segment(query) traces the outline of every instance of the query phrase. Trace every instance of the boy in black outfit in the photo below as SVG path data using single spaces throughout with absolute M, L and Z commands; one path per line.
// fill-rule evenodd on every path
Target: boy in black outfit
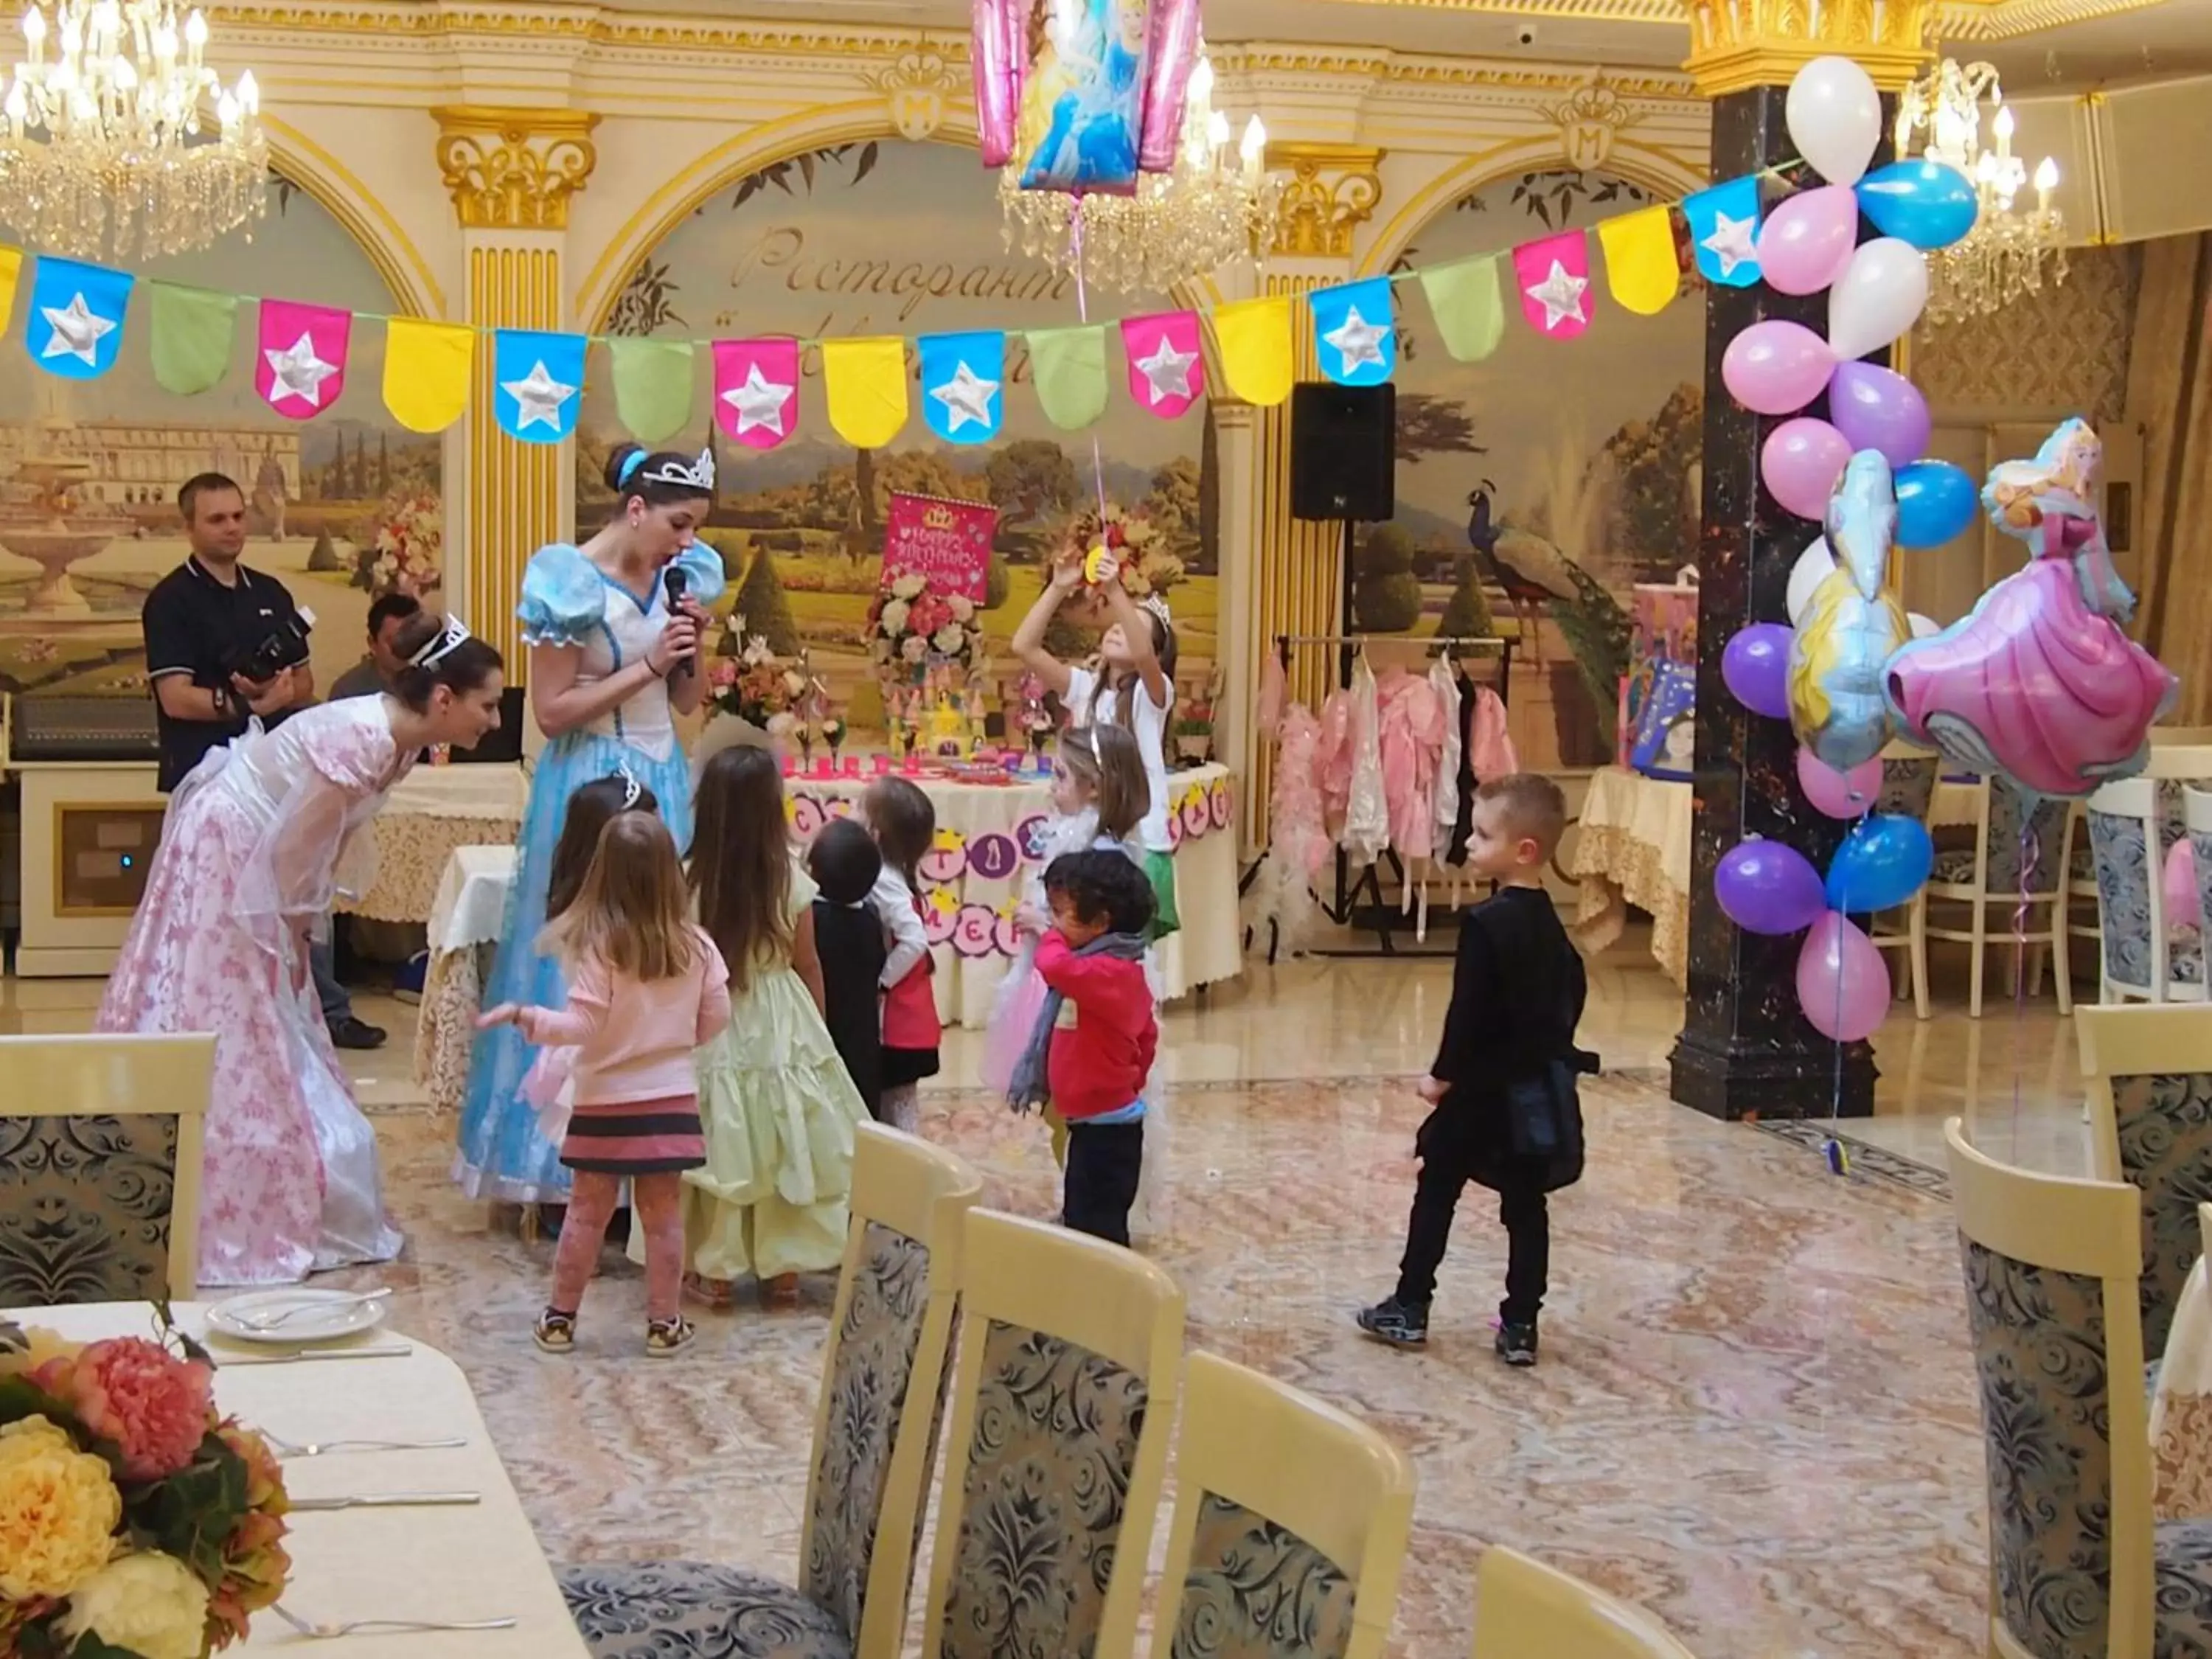
M 808 850 L 807 864 L 819 890 L 812 907 L 816 945 L 824 981 L 826 1027 L 854 1085 L 874 1119 L 883 1121 L 879 981 L 887 955 L 881 921 L 867 900 L 883 867 L 879 850 L 866 827 L 854 818 L 839 818 L 824 824 Z
M 1425 1345 L 1431 1301 L 1461 1191 L 1471 1181 L 1498 1192 L 1510 1256 L 1496 1352 L 1509 1365 L 1528 1367 L 1537 1362 L 1537 1320 L 1547 1286 L 1549 1240 L 1547 1194 L 1580 1179 L 1583 1132 L 1573 1079 L 1596 1064 L 1572 1042 L 1587 998 L 1584 968 L 1542 883 L 1565 824 L 1565 798 L 1551 779 L 1524 772 L 1490 781 L 1477 793 L 1468 850 L 1468 867 L 1499 884 L 1496 893 L 1462 918 L 1451 998 L 1437 1061 L 1416 1090 L 1433 1109 L 1416 1136 L 1421 1166 L 1396 1292 L 1356 1316 L 1360 1328 L 1378 1340 L 1408 1348 Z

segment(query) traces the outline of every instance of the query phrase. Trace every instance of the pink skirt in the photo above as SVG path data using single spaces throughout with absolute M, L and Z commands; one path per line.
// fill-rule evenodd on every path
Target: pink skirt
M 629 1176 L 682 1171 L 702 1167 L 705 1162 L 702 1122 L 696 1093 L 615 1103 L 579 1103 L 574 1106 L 561 1149 L 560 1162 L 571 1170 Z

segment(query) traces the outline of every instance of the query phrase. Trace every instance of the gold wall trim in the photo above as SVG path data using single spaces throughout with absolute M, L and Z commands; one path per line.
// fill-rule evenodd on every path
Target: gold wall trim
M 1378 169 L 1386 152 L 1377 148 L 1339 143 L 1283 143 L 1267 145 L 1266 167 L 1291 173 L 1276 213 L 1272 252 L 1279 257 L 1349 258 L 1358 227 L 1369 222 L 1382 200 L 1382 186 Z
M 436 159 L 462 226 L 466 228 L 555 230 L 566 228 L 572 198 L 584 188 L 598 161 L 591 135 L 602 119 L 597 112 L 551 108 L 457 105 L 435 107 L 429 112 L 438 125 Z
M 473 398 L 467 419 L 467 591 L 477 631 L 502 651 L 512 683 L 526 683 L 527 665 L 515 614 L 523 569 L 532 552 L 563 535 L 559 521 L 561 468 L 569 461 L 571 445 L 525 444 L 502 433 L 495 419 L 496 374 L 492 352 L 477 352 Z M 561 325 L 559 255 L 550 248 L 477 246 L 467 257 L 469 321 L 484 327 L 556 329 Z
M 417 246 L 367 185 L 326 150 L 286 122 L 264 112 L 260 119 L 267 134 L 276 170 L 325 210 L 348 231 L 386 283 L 401 314 L 435 318 L 445 317 L 446 296 Z
M 1686 0 L 1692 43 L 1686 67 L 1704 95 L 1713 98 L 1759 86 L 1786 84 L 1803 65 L 1819 57 L 1839 53 L 1856 60 L 1880 87 L 1894 91 L 1912 81 L 1926 61 L 1933 8 L 1929 0 L 1857 0 L 1857 3 L 1814 4 L 1804 0 Z

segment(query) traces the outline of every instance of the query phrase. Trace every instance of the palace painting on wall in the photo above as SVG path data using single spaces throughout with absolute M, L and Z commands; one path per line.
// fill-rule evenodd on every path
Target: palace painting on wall
M 21 343 L 28 280 L 0 350 L 13 359 L 0 380 L 0 690 L 24 696 L 147 695 L 140 611 L 146 592 L 186 556 L 175 493 L 190 476 L 213 470 L 238 479 L 249 497 L 248 565 L 276 576 L 315 617 L 313 666 L 323 686 L 359 659 L 374 592 L 398 585 L 434 592 L 443 562 L 441 441 L 399 428 L 382 404 L 384 328 L 374 321 L 354 327 L 343 396 L 311 422 L 279 416 L 254 392 L 255 311 L 240 307 L 231 370 L 215 389 L 191 398 L 168 393 L 155 382 L 147 349 L 147 276 L 250 296 L 280 281 L 277 295 L 380 315 L 395 308 L 388 287 L 349 232 L 308 195 L 280 178 L 251 243 L 236 233 L 206 251 L 134 267 L 140 278 L 116 367 L 94 381 L 68 381 L 38 371 Z

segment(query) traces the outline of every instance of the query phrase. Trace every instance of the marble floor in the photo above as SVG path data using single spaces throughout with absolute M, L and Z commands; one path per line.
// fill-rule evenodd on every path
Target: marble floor
M 1554 1284 L 1539 1370 L 1508 1373 L 1489 1352 L 1504 1239 L 1475 1194 L 1462 1213 L 1428 1352 L 1401 1355 L 1360 1341 L 1347 1315 L 1389 1285 L 1401 1241 L 1419 1107 L 1405 1082 L 1426 1066 L 1449 982 L 1448 962 L 1307 960 L 1267 968 L 1168 1018 L 1170 1200 L 1152 1250 L 1188 1288 L 1192 1343 L 1258 1367 L 1361 1414 L 1413 1454 L 1421 1487 L 1393 1650 L 1441 1659 L 1468 1650 L 1474 1563 L 1486 1544 L 1506 1541 L 1656 1608 L 1704 1659 L 1949 1655 L 1974 1651 L 1985 1583 L 1982 1457 L 1953 1228 L 1939 1176 L 1942 1118 L 1963 1112 L 1998 1153 L 2070 1170 L 2081 1167 L 2080 1101 L 2070 1033 L 2047 1001 L 1915 1022 L 1903 1004 L 1876 1042 L 1883 1074 L 1876 1116 L 1843 1126 L 1870 1153 L 1848 1181 L 1830 1175 L 1814 1150 L 1772 1132 L 1712 1122 L 1665 1100 L 1663 1063 L 1680 1017 L 1674 992 L 1632 945 L 1596 963 L 1585 1035 L 1609 1066 L 1587 1090 L 1590 1173 L 1554 1204 Z M 428 1115 L 407 1077 L 411 1011 L 366 997 L 360 1012 L 394 1029 L 389 1048 L 347 1060 L 385 1144 L 392 1199 L 411 1244 L 402 1264 L 367 1276 L 398 1291 L 394 1323 L 451 1352 L 469 1373 L 548 1553 L 556 1557 L 694 1555 L 793 1573 L 829 1284 L 795 1313 L 714 1316 L 694 1354 L 671 1366 L 636 1359 L 642 1282 L 611 1251 L 575 1355 L 556 1360 L 530 1347 L 526 1323 L 541 1303 L 551 1245 L 506 1233 L 446 1185 L 451 1126 Z M 927 1097 L 925 1130 L 979 1164 L 993 1204 L 1042 1216 L 1053 1208 L 1054 1169 L 1037 1127 L 956 1086 Z M 96 984 L 0 981 L 0 1030 L 84 1029 Z M 965 1036 L 948 1043 L 948 1079 L 974 1075 Z

